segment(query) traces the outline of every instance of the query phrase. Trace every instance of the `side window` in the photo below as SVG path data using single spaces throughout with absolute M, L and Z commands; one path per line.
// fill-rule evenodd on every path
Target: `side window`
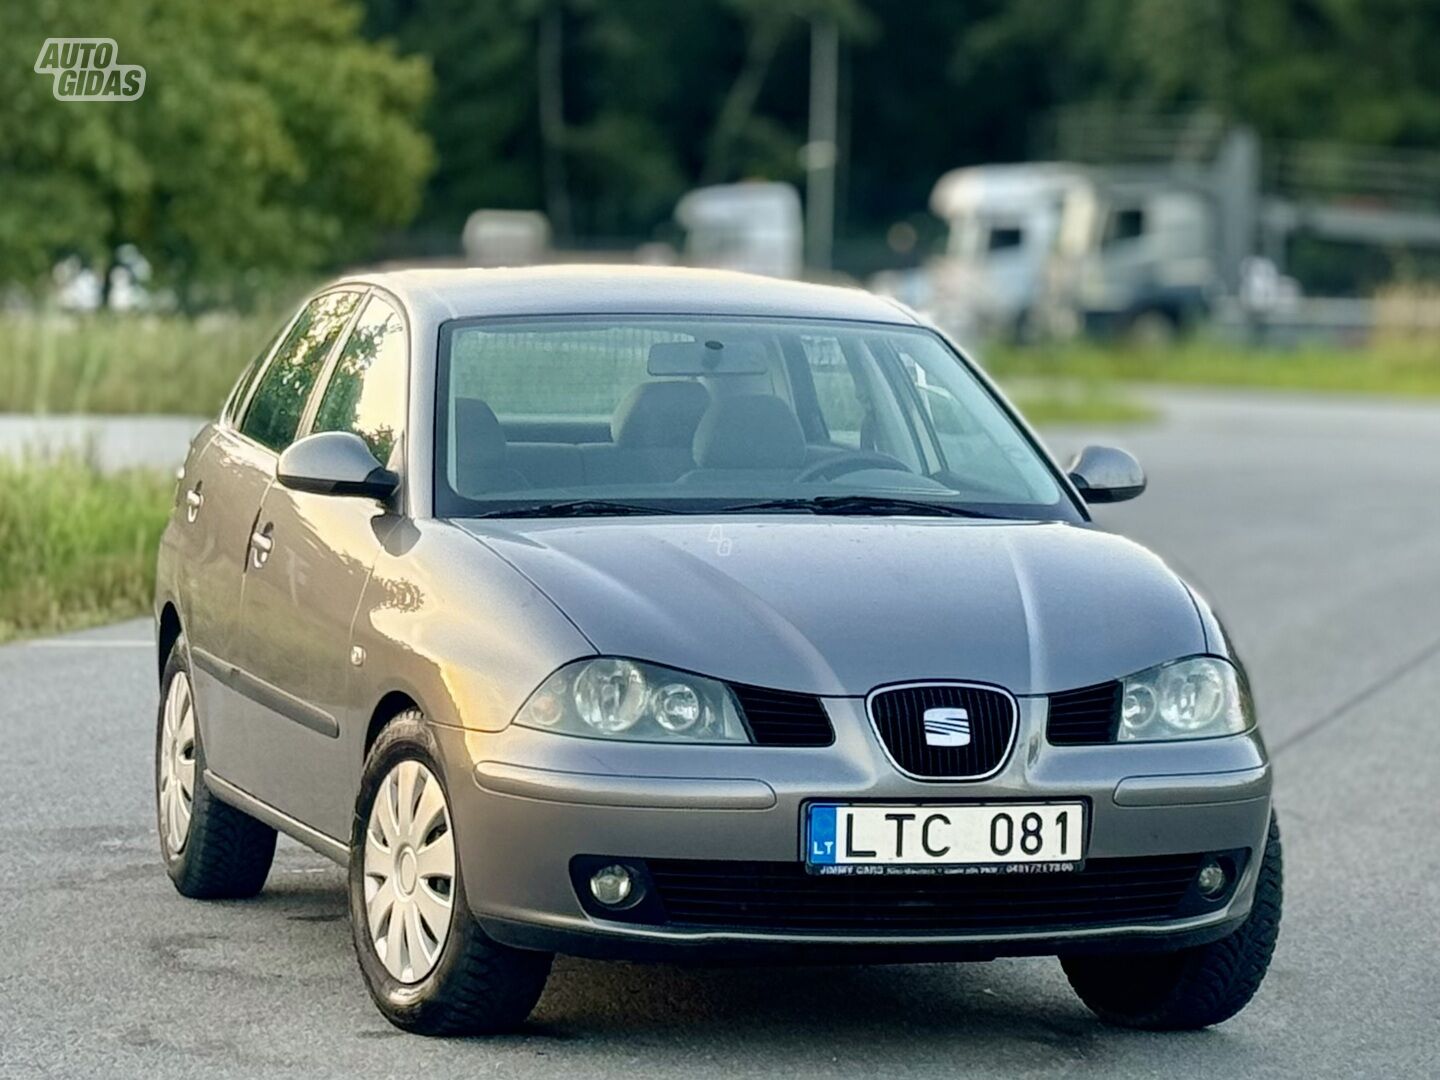
M 1114 210 L 1109 220 L 1103 244 L 1106 247 L 1140 238 L 1144 233 L 1146 228 L 1145 213 L 1143 209 L 1135 207 Z
M 993 226 L 989 233 L 987 247 L 989 253 L 1020 247 L 1023 245 L 1024 236 L 1021 228 L 1014 226 Z
M 247 365 L 226 402 L 223 413 L 225 419 L 233 423 L 244 403 L 259 371 L 276 344 L 279 336 L 277 332 L 267 343 L 255 358 Z
M 408 353 L 404 320 L 391 304 L 377 296 L 370 300 L 341 351 L 318 409 L 312 430 L 316 432 L 336 431 L 353 432 L 365 440 L 380 463 L 387 463 L 404 424 L 407 397 Z
M 359 293 L 346 291 L 329 293 L 310 301 L 280 346 L 260 379 L 240 430 L 244 434 L 276 452 L 283 450 L 293 439 L 307 402 L 331 347 L 359 300 Z

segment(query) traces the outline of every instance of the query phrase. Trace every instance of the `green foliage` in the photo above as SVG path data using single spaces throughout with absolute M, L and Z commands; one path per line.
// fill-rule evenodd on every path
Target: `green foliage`
M 430 90 L 429 63 L 360 37 L 361 9 L 349 0 L 226 0 L 70 0 L 60 3 L 6 5 L 0 20 L 0 152 L 0 279 L 37 281 L 61 257 L 76 253 L 103 268 L 122 243 L 134 243 L 158 270 L 161 280 L 181 287 L 192 301 L 213 290 L 337 264 L 362 252 L 378 230 L 402 224 L 412 216 L 432 160 L 429 140 L 415 125 Z M 51 81 L 31 71 L 41 42 L 48 36 L 106 36 L 116 38 L 120 61 L 143 65 L 148 73 L 145 95 L 136 102 L 60 102 L 52 98 Z
M 383 235 L 397 254 L 454 252 L 465 216 L 482 206 L 548 210 L 564 247 L 619 246 L 673 233 L 673 204 L 690 186 L 754 177 L 801 182 L 800 149 L 808 137 L 810 23 L 832 17 L 843 33 L 838 261 L 859 274 L 898 260 L 880 239 L 897 219 L 934 233 L 924 208 L 936 178 L 957 165 L 1024 159 L 1045 146 L 1042 123 L 1056 107 L 1100 103 L 1125 115 L 1200 111 L 1252 125 L 1269 139 L 1330 139 L 1397 147 L 1440 147 L 1440 90 L 1431 61 L 1440 40 L 1440 4 L 1420 0 L 905 0 L 309 0 L 40 0 L 0 8 L 0 281 L 40 282 L 58 258 L 75 253 L 100 266 L 131 241 L 194 306 L 265 289 L 271 280 L 362 259 Z M 146 95 L 135 103 L 57 103 L 31 65 L 45 36 L 103 34 L 118 40 L 120 61 L 147 66 Z M 557 65 L 541 63 L 542 25 L 559 41 Z M 415 213 L 418 236 L 391 238 Z M 541 98 L 559 106 L 543 124 Z
M 153 597 L 156 548 L 174 497 L 175 481 L 159 473 L 132 471 L 106 475 L 87 462 L 71 457 L 47 462 L 13 462 L 0 458 L 0 640 L 77 628 L 139 615 L 147 611 Z
M 557 148 L 565 170 L 574 234 L 600 239 L 643 235 L 667 220 L 678 197 L 697 182 L 721 182 L 756 176 L 792 180 L 800 176 L 797 153 L 805 138 L 803 93 L 798 100 L 782 77 L 780 58 L 806 63 L 809 18 L 833 16 L 850 41 L 870 40 L 878 24 L 858 0 L 742 0 L 684 4 L 666 0 L 492 0 L 480 4 L 459 0 L 368 0 L 368 31 L 433 59 L 437 86 L 427 120 L 440 160 L 426 196 L 424 227 L 456 235 L 470 211 L 484 207 L 548 210 L 541 136 L 537 47 L 540 20 L 558 11 L 563 57 L 560 87 L 564 126 Z M 760 106 L 765 95 L 778 105 L 782 121 Z
M 1055 3 L 1050 0 L 1011 0 L 976 20 L 960 35 L 954 69 L 962 83 L 972 85 L 983 76 L 993 87 L 1022 82 L 1021 72 L 1037 75 L 1047 105 L 1102 100 L 1161 110 L 1206 107 L 1273 137 L 1343 140 L 1364 144 L 1433 147 L 1440 141 L 1440 86 L 1433 77 L 1433 59 L 1440 36 L 1440 7 L 1431 0 L 1094 0 L 1084 3 Z
M 0 314 L 0 413 L 62 413 L 214 415 L 246 365 L 273 338 L 291 312 L 244 315 L 213 313 L 194 318 L 103 313 L 82 317 L 47 314 Z

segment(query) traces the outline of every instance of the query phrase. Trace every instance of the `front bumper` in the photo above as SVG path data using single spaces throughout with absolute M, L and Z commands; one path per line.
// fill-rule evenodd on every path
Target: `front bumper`
M 469 906 L 491 937 L 512 945 L 578 954 L 652 959 L 931 960 L 1111 949 L 1172 948 L 1218 938 L 1232 931 L 1249 911 L 1270 815 L 1271 772 L 1257 733 L 1186 743 L 1058 747 L 1045 742 L 1046 699 L 1021 697 L 1018 735 L 1011 756 L 997 775 L 979 783 L 924 782 L 902 776 L 888 760 L 858 698 L 825 700 L 837 741 L 824 748 L 698 747 L 632 744 L 567 737 L 515 727 L 494 734 L 436 727 Z M 585 855 L 621 861 L 678 860 L 797 865 L 802 860 L 802 806 L 809 801 L 957 801 L 1083 799 L 1089 804 L 1088 861 L 1215 852 L 1247 852 L 1238 881 L 1223 901 L 1182 917 L 1042 927 L 919 931 L 861 925 L 821 931 L 759 926 L 692 925 L 665 918 L 608 917 L 578 891 L 572 866 Z

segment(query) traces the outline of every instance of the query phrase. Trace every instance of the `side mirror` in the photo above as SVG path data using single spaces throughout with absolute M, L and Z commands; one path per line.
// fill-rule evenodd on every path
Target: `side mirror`
M 1145 491 L 1147 481 L 1143 469 L 1137 460 L 1127 452 L 1116 448 L 1097 446 L 1086 446 L 1067 469 L 1069 477 L 1087 503 L 1093 504 L 1122 502 L 1135 498 Z
M 283 452 L 278 463 L 277 480 L 290 489 L 318 494 L 366 497 L 382 501 L 389 499 L 399 487 L 399 475 L 381 466 L 363 439 L 350 432 L 325 432 L 308 436 L 294 443 Z

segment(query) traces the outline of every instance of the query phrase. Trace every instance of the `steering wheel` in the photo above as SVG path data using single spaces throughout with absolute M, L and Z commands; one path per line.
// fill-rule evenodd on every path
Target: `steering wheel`
M 802 483 L 832 480 L 849 473 L 867 469 L 876 469 L 907 472 L 912 472 L 906 465 L 889 455 L 873 451 L 854 451 L 838 457 L 828 458 L 806 467 L 795 478 L 795 482 Z

